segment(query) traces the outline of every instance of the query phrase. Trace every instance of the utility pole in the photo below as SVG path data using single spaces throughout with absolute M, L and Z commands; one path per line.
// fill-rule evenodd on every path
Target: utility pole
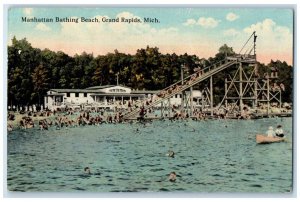
M 181 98 L 181 114 L 183 112 L 184 104 L 184 91 L 182 91 Z M 181 64 L 181 84 L 183 87 L 183 79 L 184 75 L 183 77 L 185 65 L 184 63 L 182 66 Z
M 253 46 L 255 59 L 256 61 L 256 42 L 257 36 L 255 31 L 253 32 L 254 36 L 254 42 Z
M 211 115 L 213 118 L 213 79 L 211 75 L 210 77 L 210 101 Z
M 269 77 L 270 77 L 268 74 L 267 81 L 267 115 L 269 118 L 270 108 L 270 83 L 269 85 L 270 80 Z
M 242 70 L 243 72 L 242 67 L 242 62 L 240 62 L 239 69 L 239 100 L 240 108 L 240 112 L 242 112 L 243 108 L 243 85 L 242 81 L 243 83 L 242 78 L 243 78 L 242 75 Z

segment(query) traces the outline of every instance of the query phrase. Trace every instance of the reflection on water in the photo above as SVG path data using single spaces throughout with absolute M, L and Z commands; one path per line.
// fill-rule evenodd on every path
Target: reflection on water
M 155 121 L 145 126 L 138 124 L 104 124 L 100 126 L 89 126 L 56 130 L 52 128 L 48 131 L 40 131 L 36 129 L 13 131 L 8 134 L 8 171 L 7 182 L 10 191 L 33 191 L 76 192 L 80 191 L 97 192 L 163 192 L 168 191 L 183 192 L 252 192 L 277 193 L 290 192 L 292 188 L 292 118 L 273 118 L 272 119 L 250 120 L 210 120 L 201 122 L 189 121 L 172 122 L 168 121 Z M 265 132 L 269 125 L 276 127 L 277 123 L 283 125 L 287 135 L 288 142 L 261 145 L 257 145 L 255 141 L 255 134 Z M 177 175 L 176 182 L 169 182 L 168 177 L 173 170 Z M 169 150 L 175 151 L 175 157 L 171 158 L 167 155 Z M 90 167 L 91 175 L 84 173 L 84 167 Z

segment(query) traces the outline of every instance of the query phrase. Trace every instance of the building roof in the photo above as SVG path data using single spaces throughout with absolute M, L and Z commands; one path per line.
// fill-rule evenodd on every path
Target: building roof
M 50 91 L 54 91 L 58 93 L 69 93 L 67 92 L 76 93 L 88 93 L 99 92 L 99 90 L 82 89 L 81 89 L 50 89 Z
M 126 93 L 128 94 L 120 93 L 93 93 L 95 94 L 91 94 L 91 96 L 109 96 L 107 97 L 112 96 L 116 96 L 120 97 L 118 96 L 128 97 L 133 96 L 133 95 L 138 97 L 143 96 L 145 95 L 141 94 L 134 94 L 130 93 L 132 94 Z
M 63 96 L 65 94 L 59 93 L 53 93 L 51 94 L 46 95 L 48 96 Z
M 160 92 L 159 90 L 134 90 L 136 91 L 131 91 L 131 94 L 156 94 Z
M 96 89 L 101 89 L 113 87 L 116 85 L 104 85 L 102 86 L 94 86 L 86 88 L 87 89 L 95 90 Z
M 123 85 L 118 84 L 120 85 L 108 85 L 98 86 L 94 86 L 86 88 L 87 89 L 94 89 L 92 90 L 97 89 L 102 89 L 114 87 L 118 87 L 129 88 L 131 88 Z
M 50 89 L 50 91 L 53 91 L 57 93 L 103 93 L 103 89 L 107 88 L 116 87 L 118 87 L 115 85 L 105 85 L 101 86 L 95 86 L 89 87 L 85 89 Z M 159 90 L 133 90 L 132 89 L 131 94 L 155 94 L 159 92 Z M 122 85 L 119 85 L 121 87 L 128 88 L 130 88 Z
M 67 92 L 76 93 L 92 93 L 103 92 L 102 90 L 106 88 L 117 87 L 116 85 L 105 85 L 101 86 L 94 86 L 83 89 L 50 89 L 50 91 L 54 91 L 58 93 L 69 93 Z M 120 85 L 118 86 L 123 87 L 128 88 L 128 87 Z

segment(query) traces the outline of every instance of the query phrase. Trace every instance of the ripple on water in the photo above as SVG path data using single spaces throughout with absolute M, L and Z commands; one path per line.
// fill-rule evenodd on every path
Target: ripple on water
M 72 189 L 75 189 L 73 190 L 81 191 L 85 191 L 86 189 L 80 187 L 76 187 Z
M 263 186 L 259 184 L 252 184 L 248 186 L 252 187 L 256 187 L 261 188 Z
M 257 145 L 254 138 L 249 138 L 255 128 L 255 133 L 266 130 L 266 126 L 280 124 L 292 129 L 292 119 L 266 119 L 251 121 L 225 120 L 228 127 L 225 129 L 223 121 L 210 120 L 199 122 L 190 121 L 186 122 L 155 121 L 150 125 L 144 128 L 136 124 L 129 125 L 125 124 L 116 125 L 104 124 L 96 127 L 90 126 L 57 130 L 51 128 L 43 133 L 37 130 L 12 131 L 8 137 L 8 173 L 7 178 L 9 190 L 18 191 L 88 191 L 111 192 L 145 192 L 153 191 L 166 192 L 170 191 L 221 192 L 275 192 L 282 193 L 292 189 L 292 151 L 291 143 L 282 143 L 266 145 Z M 173 171 L 179 175 L 175 183 L 168 182 L 168 174 Z M 83 175 L 83 169 L 87 164 L 91 169 L 92 175 Z M 175 158 L 169 158 L 164 155 L 171 149 L 176 153 Z M 190 128 L 194 128 L 196 132 L 188 132 Z M 136 128 L 140 128 L 140 133 L 136 134 Z M 288 138 L 292 140 L 291 133 Z M 102 173 L 97 175 L 92 173 Z
M 153 168 L 155 169 L 151 169 L 148 171 L 154 172 L 165 171 L 165 169 L 161 168 Z
M 160 188 L 159 191 L 166 192 L 171 190 L 164 188 Z

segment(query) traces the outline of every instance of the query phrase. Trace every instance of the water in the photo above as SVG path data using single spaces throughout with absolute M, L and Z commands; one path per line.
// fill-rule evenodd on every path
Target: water
M 235 193 L 239 192 L 264 193 L 284 193 L 292 191 L 292 118 L 273 118 L 271 119 L 249 120 L 211 120 L 198 122 L 190 120 L 177 122 L 163 121 L 155 121 L 145 126 L 138 124 L 104 124 L 100 126 L 89 126 L 57 130 L 53 127 L 48 131 L 41 131 L 33 129 L 13 131 L 8 134 L 8 170 L 7 182 L 9 191 L 46 192 L 163 192 L 167 191 L 178 192 L 200 192 L 211 193 L 226 192 Z M 271 124 L 275 128 L 277 124 L 283 125 L 288 142 L 259 145 L 255 143 L 255 134 L 265 132 Z M 173 171 L 177 173 L 177 182 L 168 182 L 168 174 Z M 174 150 L 175 158 L 166 157 L 168 150 Z M 83 170 L 86 166 L 90 167 L 92 175 L 84 174 Z

